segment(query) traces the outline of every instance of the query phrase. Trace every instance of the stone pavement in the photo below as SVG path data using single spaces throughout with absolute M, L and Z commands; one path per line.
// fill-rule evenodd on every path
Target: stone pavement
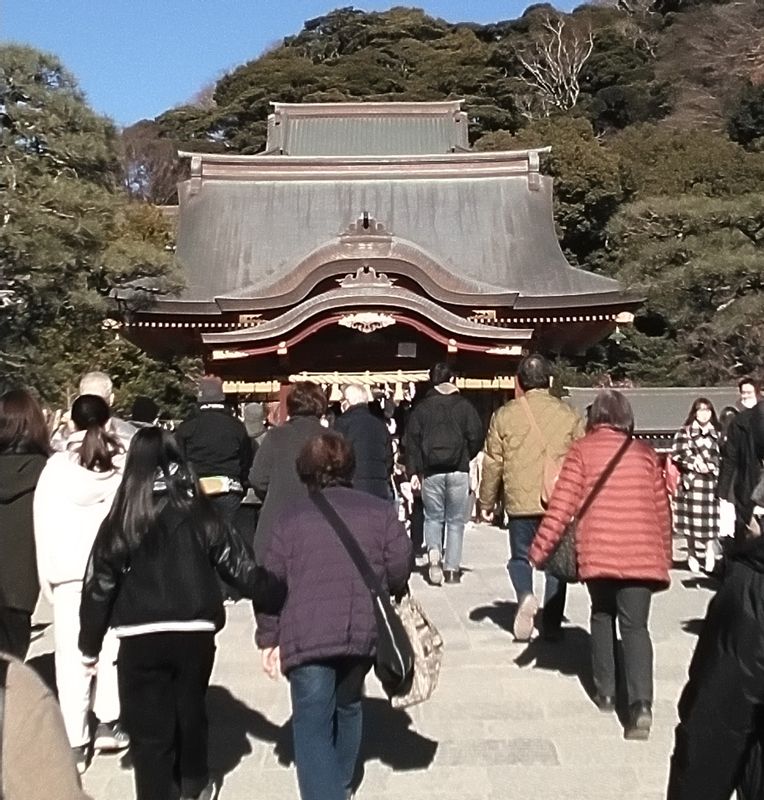
M 581 585 L 570 588 L 568 606 L 569 626 L 563 643 L 514 643 L 510 632 L 515 607 L 505 568 L 506 532 L 482 524 L 467 531 L 464 556 L 467 571 L 460 586 L 428 587 L 418 574 L 411 579 L 412 590 L 421 598 L 445 637 L 446 651 L 438 692 L 428 703 L 406 711 L 393 711 L 384 700 L 373 677 L 368 678 L 362 779 L 357 800 L 408 797 L 424 800 L 484 800 L 514 798 L 525 800 L 660 800 L 664 795 L 677 700 L 711 591 L 683 570 L 674 571 L 672 589 L 655 597 L 651 621 L 655 651 L 655 723 L 650 742 L 625 742 L 617 717 L 600 713 L 586 696 L 590 681 L 588 646 L 588 597 Z M 228 624 L 218 638 L 217 659 L 209 694 L 211 767 L 223 777 L 222 800 L 272 800 L 298 797 L 291 757 L 288 690 L 284 679 L 272 683 L 261 671 L 258 653 L 252 648 L 252 614 L 246 602 L 228 608 Z M 126 800 L 132 797 L 132 773 L 121 765 L 120 756 L 97 756 L 83 780 L 94 800 Z M 31 655 L 38 665 L 50 664 L 52 641 L 49 629 L 34 643 Z

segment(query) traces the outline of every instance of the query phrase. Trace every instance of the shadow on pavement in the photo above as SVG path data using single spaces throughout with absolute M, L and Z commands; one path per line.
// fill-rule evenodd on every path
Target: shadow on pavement
M 294 761 L 291 720 L 281 725 L 277 725 L 233 696 L 225 687 L 214 685 L 208 689 L 207 704 L 210 725 L 209 758 L 211 771 L 221 779 L 236 768 L 243 758 L 253 751 L 248 737 L 272 744 L 279 764 L 289 767 Z M 387 701 L 376 698 L 365 698 L 364 703 L 364 728 L 358 769 L 355 784 L 359 785 L 362 780 L 365 762 L 378 760 L 396 771 L 426 769 L 433 761 L 439 743 L 410 730 L 412 719 L 406 711 L 393 709 Z
M 564 634 L 561 640 L 554 642 L 545 641 L 542 637 L 538 637 L 530 642 L 524 651 L 513 660 L 520 668 L 533 664 L 534 668 L 557 672 L 563 675 L 576 676 L 587 695 L 592 698 L 594 689 L 591 667 L 590 634 L 581 627 L 563 627 Z
M 274 744 L 274 749 L 280 764 L 289 765 L 293 759 L 291 740 L 291 730 L 285 725 L 277 725 L 269 720 L 261 713 L 251 708 L 231 694 L 227 688 L 217 685 L 210 685 L 207 694 L 207 707 L 210 731 L 209 736 L 209 761 L 211 771 L 221 777 L 233 771 L 239 764 L 243 758 L 253 752 L 249 737 Z
M 513 630 L 513 624 L 517 608 L 517 603 L 513 601 L 496 601 L 490 605 L 481 606 L 471 610 L 469 614 L 469 619 L 473 621 L 480 622 L 488 619 L 499 628 L 512 634 Z
M 365 698 L 364 703 L 364 730 L 360 756 L 360 763 L 377 760 L 397 771 L 426 769 L 433 761 L 439 743 L 411 730 L 412 719 L 406 711 L 401 709 L 393 709 L 387 701 L 379 698 Z

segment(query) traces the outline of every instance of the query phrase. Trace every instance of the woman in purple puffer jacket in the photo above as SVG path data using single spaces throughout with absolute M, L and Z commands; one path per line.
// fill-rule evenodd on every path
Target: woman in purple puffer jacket
M 289 681 L 293 713 L 292 721 L 297 775 L 302 800 L 345 800 L 349 797 L 361 740 L 362 724 L 361 700 L 365 675 L 370 669 L 376 645 L 377 632 L 370 593 L 335 531 L 310 498 L 300 500 L 275 523 L 263 566 L 287 584 L 288 596 L 279 617 L 257 614 L 256 642 L 263 651 L 263 667 L 272 678 L 282 671 Z M 404 588 L 410 572 L 411 546 L 393 503 L 350 488 L 354 465 L 353 450 L 343 437 L 333 432 L 309 439 L 296 461 L 298 475 L 311 492 L 322 491 L 359 543 L 375 572 L 393 594 Z

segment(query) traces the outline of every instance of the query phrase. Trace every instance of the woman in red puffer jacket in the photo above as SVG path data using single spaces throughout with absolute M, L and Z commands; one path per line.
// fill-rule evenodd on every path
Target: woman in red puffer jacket
M 668 587 L 672 555 L 669 507 L 659 459 L 650 446 L 632 439 L 577 525 L 576 544 L 579 576 L 586 585 L 591 598 L 591 636 L 595 702 L 602 711 L 614 710 L 616 689 L 615 640 L 616 618 L 622 636 L 629 709 L 625 738 L 647 740 L 652 721 L 653 663 L 652 644 L 647 626 L 652 592 Z M 572 517 L 576 515 L 598 479 L 634 429 L 633 413 L 627 399 L 618 391 L 604 390 L 598 395 L 590 409 L 586 435 L 570 447 L 546 513 L 529 553 L 530 562 L 541 567 L 556 547 Z

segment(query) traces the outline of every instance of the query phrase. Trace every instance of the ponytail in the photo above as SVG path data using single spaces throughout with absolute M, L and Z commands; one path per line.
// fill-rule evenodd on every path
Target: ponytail
M 85 436 L 78 452 L 80 465 L 91 471 L 106 472 L 114 469 L 114 457 L 123 450 L 122 445 L 116 437 L 106 431 L 106 426 L 110 418 L 109 407 L 103 398 L 93 395 L 80 395 L 72 406 L 72 419 L 78 430 L 85 431 Z
M 88 427 L 84 438 L 78 452 L 80 465 L 91 471 L 107 472 L 114 469 L 114 458 L 122 449 L 120 442 L 97 423 L 91 423 Z

